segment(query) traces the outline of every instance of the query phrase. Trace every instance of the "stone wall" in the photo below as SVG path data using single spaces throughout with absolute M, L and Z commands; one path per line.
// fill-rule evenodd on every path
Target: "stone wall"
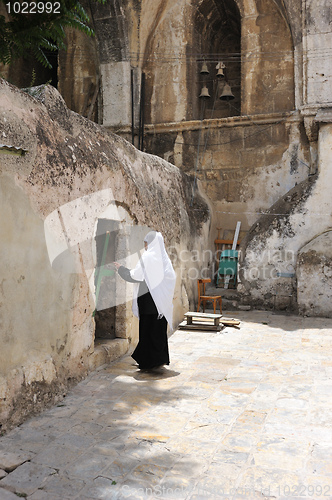
M 138 144 L 139 111 L 142 73 L 146 76 L 144 111 L 145 127 L 144 150 L 167 160 L 200 181 L 206 192 L 213 212 L 208 246 L 213 252 L 217 226 L 227 231 L 234 230 L 237 220 L 241 221 L 243 231 L 258 232 L 266 243 L 267 252 L 280 251 L 275 272 L 293 274 L 282 268 L 288 265 L 283 256 L 290 250 L 293 254 L 291 267 L 296 267 L 297 252 L 310 241 L 298 236 L 303 226 L 313 239 L 316 235 L 314 218 L 300 212 L 296 200 L 314 196 L 316 205 L 313 213 L 325 213 L 325 185 L 329 180 L 324 150 L 329 151 L 324 114 L 331 106 L 331 10 L 328 0 L 231 0 L 227 2 L 212 0 L 198 0 L 178 2 L 174 0 L 118 0 L 104 5 L 94 4 L 92 14 L 96 38 L 84 42 L 68 33 L 69 51 L 60 55 L 59 89 L 65 81 L 67 103 L 81 114 L 87 97 L 84 81 L 100 87 L 98 118 L 107 129 L 131 140 L 131 73 L 133 78 L 134 143 Z M 293 298 L 280 299 L 280 307 L 296 307 L 296 279 L 279 277 L 277 291 L 273 288 L 277 281 L 267 282 L 264 278 L 256 291 L 257 279 L 246 289 L 255 304 L 261 290 L 260 303 L 276 307 L 276 295 Z M 215 75 L 215 65 L 222 55 L 235 96 L 234 101 L 222 102 L 218 96 L 219 87 Z M 210 72 L 205 80 L 211 95 L 210 101 L 202 103 L 198 97 L 202 86 L 201 63 L 206 59 Z M 244 269 L 252 268 L 255 258 L 259 261 L 261 245 L 246 241 L 245 246 L 251 249 L 243 261 Z M 314 191 L 308 178 L 318 172 L 319 176 Z M 75 86 L 75 99 L 69 100 L 71 78 Z M 186 178 L 189 194 L 194 189 L 195 180 Z M 318 225 L 323 232 L 329 228 L 324 218 Z M 299 227 L 290 222 L 294 214 L 299 218 Z M 294 192 L 298 193 L 293 206 L 289 202 Z M 95 55 L 93 66 L 88 64 L 91 54 Z M 290 239 L 287 227 L 297 235 Z M 269 215 L 255 224 L 266 211 Z M 80 54 L 79 45 L 85 46 Z
M 86 116 L 92 105 L 94 90 L 98 91 L 98 117 L 95 108 L 92 117 L 113 131 L 131 140 L 131 69 L 133 73 L 133 100 L 135 144 L 138 145 L 139 110 L 142 71 L 146 76 L 144 109 L 145 131 L 144 149 L 171 162 L 186 172 L 195 174 L 203 182 L 216 214 L 216 225 L 232 231 L 239 219 L 245 232 L 257 219 L 260 212 L 268 208 L 297 183 L 303 180 L 308 172 L 308 143 L 298 114 L 292 114 L 296 100 L 302 105 L 302 32 L 300 0 L 285 3 L 278 0 L 231 0 L 227 3 L 213 0 L 196 0 L 192 2 L 169 0 L 118 0 L 104 5 L 85 3 L 97 36 L 90 39 L 79 33 L 68 31 L 67 42 L 68 50 L 59 54 L 59 89 L 69 107 Z M 224 102 L 219 99 L 223 83 L 216 80 L 216 64 L 220 58 L 224 57 L 225 73 L 232 86 L 235 97 L 234 101 Z M 203 105 L 198 96 L 204 79 L 200 73 L 203 59 L 207 62 L 210 73 L 205 80 L 212 98 Z M 203 125 L 199 123 L 200 118 L 205 118 Z
M 281 309 L 299 310 L 302 314 L 331 316 L 331 304 L 329 300 L 332 284 L 330 261 L 330 251 L 328 245 L 324 245 L 328 240 L 332 225 L 330 189 L 332 172 L 331 163 L 332 137 L 332 114 L 326 111 L 322 113 L 318 112 L 316 118 L 319 127 L 318 150 L 318 173 L 310 177 L 295 187 L 269 210 L 269 214 L 261 218 L 250 230 L 241 248 L 241 267 L 240 271 L 241 285 L 240 289 L 246 302 L 260 306 Z
M 191 208 L 190 180 L 174 166 L 159 158 L 139 152 L 123 139 L 107 132 L 96 124 L 68 110 L 60 94 L 50 86 L 32 89 L 34 97 L 0 80 L 2 142 L 28 150 L 24 156 L 2 154 L 0 158 L 1 212 L 7 216 L 1 218 L 0 226 L 1 276 L 0 301 L 1 305 L 0 402 L 2 429 L 21 422 L 29 413 L 63 396 L 70 382 L 84 376 L 94 364 L 95 303 L 96 230 L 99 218 L 115 221 L 119 228 L 116 234 L 116 260 L 133 266 L 137 250 L 142 247 L 143 232 L 151 228 L 161 231 L 173 255 L 191 246 L 199 250 L 204 248 L 208 235 L 210 216 L 208 207 L 198 188 Z M 137 341 L 138 324 L 131 311 L 131 287 L 117 277 L 115 298 L 109 304 L 117 308 L 115 326 L 118 354 Z M 180 271 L 180 263 L 176 261 L 177 282 L 175 295 L 174 326 L 180 321 L 196 293 L 196 282 L 187 278 L 188 273 Z M 188 213 L 197 206 L 200 211 L 191 218 Z M 183 263 L 182 267 L 199 265 L 195 263 Z
M 294 58 L 291 28 L 284 9 L 271 0 L 250 2 L 242 0 L 223 3 L 210 0 L 187 2 L 145 0 L 141 2 L 114 2 L 114 4 L 94 7 L 93 16 L 101 66 L 104 119 L 104 125 L 117 127 L 131 124 L 130 67 L 135 71 L 134 87 L 135 95 L 135 125 L 139 124 L 137 102 L 140 90 L 140 73 L 144 72 L 146 76 L 144 111 L 146 123 L 153 124 L 198 119 L 202 118 L 202 108 L 198 98 L 203 82 L 200 72 L 202 61 L 206 60 L 210 73 L 205 82 L 213 98 L 205 106 L 203 118 L 253 114 L 282 112 L 294 109 Z M 224 85 L 215 79 L 217 62 L 225 62 L 225 75 L 232 87 L 235 98 L 233 102 L 227 104 L 218 100 Z M 118 107 L 121 101 L 121 111 L 115 114 L 109 111 L 114 107 Z
M 331 99 L 332 91 L 330 74 L 331 70 L 331 54 L 326 47 L 330 47 L 332 14 L 329 1 L 317 1 L 302 1 L 302 30 L 296 20 L 296 6 L 286 1 L 294 41 L 295 71 L 295 102 L 301 114 L 309 144 L 308 172 L 311 177 L 297 186 L 272 207 L 269 215 L 261 219 L 251 228 L 242 250 L 242 268 L 241 272 L 244 298 L 252 303 L 271 307 L 297 309 L 303 314 L 331 316 L 331 306 L 328 299 L 331 293 L 330 258 L 328 246 L 323 247 L 323 241 L 327 240 L 331 225 L 331 201 L 330 197 L 331 171 Z M 250 272 L 257 274 L 250 278 Z
M 301 118 L 297 112 L 273 115 L 254 115 L 250 117 L 233 117 L 225 119 L 190 122 L 146 127 L 146 145 L 147 149 L 156 151 L 158 155 L 167 159 L 189 174 L 197 176 L 213 205 L 216 226 L 230 230 L 235 228 L 237 221 L 241 221 L 243 230 L 247 231 L 258 218 L 260 213 L 266 211 L 282 196 L 307 177 L 310 170 L 309 144 Z
M 328 231 L 318 236 L 301 248 L 298 255 L 297 270 L 297 296 L 299 311 L 300 313 L 312 316 L 319 316 L 332 317 L 331 300 L 332 302 L 332 256 L 331 252 L 332 232 Z
M 105 31 L 100 32 L 103 67 L 109 66 L 109 77 L 103 76 L 104 99 L 103 106 L 106 127 L 131 140 L 130 87 L 130 66 L 133 70 L 135 144 L 137 145 L 140 91 L 140 73 L 145 72 L 146 82 L 144 108 L 145 129 L 144 150 L 161 157 L 201 180 L 213 207 L 215 218 L 214 238 L 217 234 L 216 227 L 222 227 L 224 231 L 234 231 L 237 221 L 241 221 L 243 231 L 247 231 L 263 211 L 267 209 L 290 189 L 306 178 L 310 167 L 308 139 L 305 135 L 301 116 L 294 109 L 296 92 L 294 78 L 294 56 L 293 33 L 299 38 L 298 2 L 288 13 L 282 2 L 250 2 L 242 0 L 223 3 L 210 0 L 178 3 L 172 0 L 156 2 L 120 3 L 113 9 L 97 7 L 95 18 L 111 23 L 115 32 L 124 40 L 121 47 L 114 42 L 105 43 Z M 224 82 L 216 79 L 216 65 L 222 54 L 226 76 L 232 86 L 235 100 L 227 102 L 219 100 Z M 203 103 L 198 97 L 205 81 L 212 99 Z M 205 58 L 210 74 L 204 78 L 199 72 Z

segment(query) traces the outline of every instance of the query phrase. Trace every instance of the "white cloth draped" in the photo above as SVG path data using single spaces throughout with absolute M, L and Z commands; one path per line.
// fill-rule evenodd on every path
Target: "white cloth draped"
M 165 317 L 172 332 L 173 310 L 173 299 L 176 276 L 171 262 L 166 251 L 163 237 L 161 233 L 152 231 L 148 233 L 144 240 L 148 243 L 148 247 L 140 259 L 135 268 L 130 271 L 131 277 L 138 281 L 145 281 L 158 311 L 159 315 Z M 134 286 L 133 309 L 134 314 L 139 317 L 137 300 L 139 283 Z

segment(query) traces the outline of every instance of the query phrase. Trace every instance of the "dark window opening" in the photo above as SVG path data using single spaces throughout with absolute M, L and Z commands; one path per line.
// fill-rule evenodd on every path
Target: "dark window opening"
M 117 221 L 106 219 L 99 219 L 95 238 L 96 242 L 96 261 L 95 277 L 96 295 L 96 305 L 95 320 L 96 324 L 95 339 L 112 339 L 116 337 L 115 331 L 116 317 L 116 309 L 115 304 L 116 288 L 115 273 L 112 264 L 115 258 L 117 243 L 117 233 L 119 224 Z

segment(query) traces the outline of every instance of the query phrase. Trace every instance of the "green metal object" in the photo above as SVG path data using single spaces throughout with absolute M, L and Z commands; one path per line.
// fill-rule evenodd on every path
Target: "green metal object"
M 238 251 L 234 250 L 223 250 L 220 255 L 219 266 L 217 276 L 217 286 L 218 286 L 220 278 L 225 279 L 225 277 L 229 277 L 230 279 L 234 280 L 234 285 L 236 284 L 237 276 Z
M 106 235 L 102 256 L 101 262 L 98 271 L 96 282 L 96 308 L 93 313 L 93 317 L 94 317 L 97 310 L 99 295 L 102 281 L 104 277 L 112 277 L 115 275 L 115 271 L 107 268 L 105 266 L 106 257 L 109 243 L 110 236 L 110 232 L 108 231 L 107 230 Z

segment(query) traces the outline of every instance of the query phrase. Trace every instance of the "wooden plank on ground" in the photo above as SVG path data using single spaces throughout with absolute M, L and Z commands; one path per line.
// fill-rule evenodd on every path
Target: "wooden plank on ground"
M 178 326 L 179 329 L 193 330 L 202 331 L 220 331 L 221 329 L 221 325 L 217 325 L 217 326 L 211 323 L 210 324 L 206 322 L 202 323 L 195 323 L 189 324 L 188 325 L 186 321 L 182 321 Z
M 221 321 L 221 323 L 225 326 L 238 326 L 240 323 L 240 321 L 235 319 L 222 318 Z
M 230 318 L 224 317 L 220 314 L 214 314 L 194 312 L 188 312 L 184 315 L 186 319 L 179 324 L 178 328 L 183 329 L 193 330 L 210 331 L 221 331 L 221 326 L 219 323 L 220 321 L 223 326 L 231 326 L 238 327 L 240 324 L 240 320 L 234 318 Z

